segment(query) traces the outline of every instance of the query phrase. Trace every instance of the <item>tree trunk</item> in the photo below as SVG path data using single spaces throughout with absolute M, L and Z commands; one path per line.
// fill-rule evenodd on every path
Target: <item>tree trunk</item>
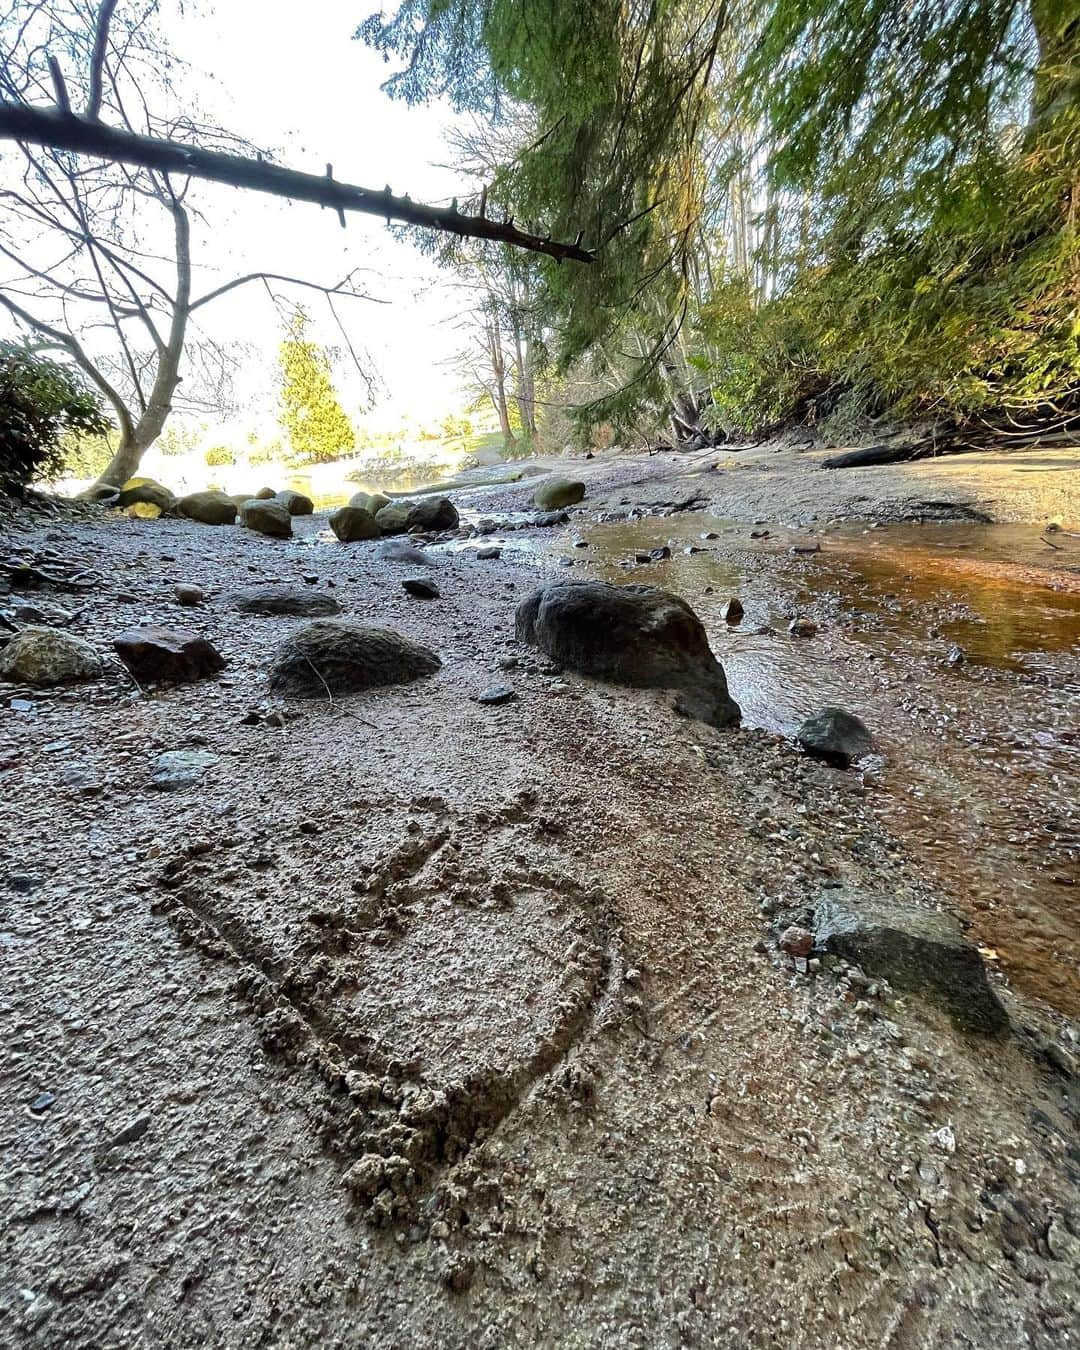
M 122 487 L 137 471 L 143 454 L 158 438 L 172 409 L 172 398 L 180 381 L 179 368 L 184 348 L 191 298 L 190 224 L 183 206 L 174 199 L 171 208 L 174 220 L 177 283 L 168 337 L 159 351 L 155 378 L 141 415 L 129 432 L 122 430 L 121 441 L 117 451 L 98 479 L 98 484 Z
M 506 389 L 506 370 L 501 338 L 497 324 L 493 318 L 488 318 L 486 326 L 486 333 L 489 356 L 493 379 L 493 390 L 489 393 L 499 419 L 501 431 L 508 451 L 518 444 L 511 428 L 508 399 Z

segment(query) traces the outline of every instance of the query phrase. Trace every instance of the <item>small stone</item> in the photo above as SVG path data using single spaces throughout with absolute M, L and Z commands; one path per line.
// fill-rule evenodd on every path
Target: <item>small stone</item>
M 738 624 L 744 616 L 745 611 L 741 601 L 737 596 L 733 596 L 722 607 L 720 613 L 722 619 L 729 624 Z
M 446 1288 L 455 1293 L 465 1292 L 472 1284 L 475 1272 L 475 1262 L 473 1258 L 461 1253 L 453 1253 L 448 1258 L 443 1268 L 441 1275 L 442 1282 Z
M 493 685 L 480 692 L 476 697 L 477 702 L 488 705 L 501 705 L 517 697 L 514 689 L 507 685 Z
M 806 929 L 796 925 L 792 925 L 784 930 L 778 941 L 778 945 L 781 950 L 795 958 L 805 958 L 809 956 L 814 944 L 813 935 Z
M 815 636 L 818 630 L 816 623 L 810 619 L 804 618 L 797 618 L 792 620 L 788 626 L 789 633 L 793 636 L 801 638 L 809 638 Z
M 42 1116 L 55 1105 L 57 1098 L 52 1092 L 44 1091 L 34 1098 L 29 1105 L 28 1109 L 31 1115 L 38 1116 Z
M 955 667 L 965 663 L 967 658 L 963 648 L 956 644 L 952 644 L 949 648 L 946 657 L 946 663 L 950 666 Z
M 283 714 L 276 710 L 269 713 L 265 718 L 265 724 L 270 727 L 277 729 L 283 728 L 285 724 L 285 720 Z
M 120 1147 L 136 1141 L 146 1134 L 152 1122 L 149 1113 L 137 1117 L 119 1130 L 109 1141 L 109 1148 Z
M 6 882 L 9 888 L 17 893 L 28 894 L 40 888 L 43 883 L 40 878 L 29 873 L 16 872 L 7 874 Z
M 796 545 L 791 548 L 791 553 L 795 555 L 811 555 L 821 552 L 821 547 L 820 543 L 815 543 L 806 545 Z
M 156 757 L 150 787 L 160 791 L 177 791 L 193 785 L 199 781 L 206 769 L 218 762 L 218 756 L 208 751 L 194 749 L 164 752 Z
M 185 607 L 193 607 L 202 604 L 205 598 L 205 594 L 199 586 L 192 584 L 177 584 L 174 589 L 174 594 L 178 604 Z
M 475 555 L 478 560 L 495 560 L 501 558 L 501 548 L 494 546 L 487 546 L 477 550 Z
M 649 558 L 654 561 L 660 561 L 670 559 L 672 555 L 670 547 L 665 545 L 649 550 Z
M 409 594 L 417 598 L 426 599 L 440 599 L 440 592 L 438 587 L 434 582 L 422 577 L 416 578 L 407 578 L 402 581 L 403 589 Z
M 506 671 L 512 670 L 517 668 L 519 664 L 518 658 L 513 656 L 505 656 L 500 658 L 497 664 L 499 669 Z

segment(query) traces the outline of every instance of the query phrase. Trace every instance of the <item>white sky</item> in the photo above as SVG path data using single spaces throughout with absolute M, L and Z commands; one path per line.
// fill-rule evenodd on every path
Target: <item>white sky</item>
M 378 87 L 393 68 L 351 35 L 378 0 L 216 0 L 178 14 L 176 0 L 166 0 L 161 18 L 166 43 L 191 69 L 178 82 L 190 79 L 193 101 L 206 120 L 248 137 L 288 166 L 318 173 L 331 161 L 336 178 L 433 202 L 465 195 L 472 186 L 436 163 L 448 157 L 442 134 L 452 121 L 445 107 L 413 108 L 391 101 Z M 384 387 L 367 425 L 372 429 L 399 426 L 404 415 L 416 422 L 432 422 L 461 407 L 460 379 L 446 364 L 461 341 L 452 324 L 462 305 L 460 290 L 411 243 L 394 238 L 380 220 L 351 213 L 343 230 L 334 213 L 304 204 L 197 181 L 188 202 L 205 212 L 206 224 L 193 224 L 192 255 L 195 295 L 237 275 L 257 269 L 290 274 L 333 285 L 355 266 L 372 269 L 363 287 L 389 304 L 339 298 L 335 305 L 357 352 L 369 351 Z M 255 350 L 236 387 L 241 407 L 236 424 L 271 431 L 275 420 L 274 374 L 281 331 L 278 315 L 261 285 L 252 284 L 199 311 L 201 327 L 209 338 L 249 343 Z M 317 292 L 280 288 L 306 305 L 314 339 L 342 348 L 341 335 Z M 335 366 L 335 379 L 347 410 L 356 422 L 363 388 L 347 356 Z
M 448 157 L 442 136 L 451 119 L 445 107 L 409 108 L 388 98 L 379 87 L 392 68 L 352 35 L 375 0 L 260 0 L 256 3 L 222 0 L 215 11 L 165 19 L 173 47 L 199 77 L 195 95 L 211 119 L 270 148 L 285 165 L 319 173 L 329 161 L 337 178 L 366 186 L 391 188 L 419 200 L 446 200 L 464 189 L 459 177 L 435 164 Z M 451 322 L 460 305 L 443 274 L 411 244 L 394 238 L 378 219 L 350 213 L 344 231 L 333 212 L 206 184 L 198 192 L 213 208 L 213 223 L 224 225 L 207 241 L 203 263 L 219 270 L 221 279 L 253 269 L 280 271 L 331 284 L 357 265 L 374 269 L 366 289 L 390 304 L 343 300 L 335 304 L 355 345 L 371 353 L 385 389 L 370 424 L 396 425 L 404 413 L 426 422 L 459 406 L 458 378 L 445 366 L 458 340 Z M 272 369 L 278 338 L 276 315 L 261 287 L 252 286 L 205 312 L 207 332 L 257 343 L 265 353 L 264 370 Z M 293 290 L 311 312 L 316 338 L 341 346 L 340 336 L 318 294 Z M 345 401 L 359 400 L 359 384 L 351 385 L 347 359 L 336 370 Z

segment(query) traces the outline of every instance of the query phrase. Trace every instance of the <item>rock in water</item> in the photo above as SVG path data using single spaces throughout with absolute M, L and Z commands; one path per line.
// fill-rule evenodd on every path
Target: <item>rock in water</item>
M 384 507 L 391 504 L 391 499 L 382 493 L 371 493 L 364 491 L 359 491 L 350 498 L 348 505 L 351 507 L 364 510 L 374 516 Z
M 279 491 L 272 499 L 281 502 L 286 508 L 291 516 L 301 516 L 314 514 L 314 502 L 307 496 L 297 491 L 289 489 Z
M 258 615 L 279 615 L 311 618 L 339 614 L 343 607 L 334 597 L 320 592 L 276 585 L 249 588 L 235 593 L 231 598 L 232 607 L 239 612 Z
M 373 514 L 367 509 L 350 505 L 336 510 L 329 518 L 330 527 L 337 538 L 342 542 L 356 542 L 380 537 L 382 531 Z
M 743 605 L 738 597 L 733 596 L 725 603 L 720 611 L 721 617 L 726 623 L 733 625 L 740 623 L 745 613 Z
M 206 638 L 181 630 L 146 625 L 126 631 L 114 640 L 114 647 L 121 659 L 137 680 L 181 682 L 191 682 L 217 673 L 224 669 L 226 663 L 215 647 Z
M 245 503 L 240 509 L 240 525 L 274 538 L 287 538 L 292 536 L 291 515 L 286 505 L 276 498 L 253 499 Z
M 237 504 L 223 492 L 206 491 L 189 494 L 179 500 L 176 508 L 179 515 L 210 525 L 231 524 L 237 517 Z
M 546 584 L 519 604 L 516 615 L 517 640 L 539 647 L 555 661 L 591 676 L 631 686 L 678 689 L 677 710 L 718 727 L 736 725 L 741 711 L 729 695 L 723 670 L 711 651 L 703 625 L 689 605 L 679 597 L 656 588 L 640 586 L 617 587 L 598 581 L 559 581 Z
M 48 627 L 31 626 L 20 631 L 0 653 L 0 678 L 10 681 L 41 686 L 92 679 L 101 675 L 103 668 L 102 659 L 94 648 L 83 639 Z
M 558 477 L 547 480 L 535 490 L 533 501 L 540 511 L 556 511 L 577 504 L 584 499 L 586 492 L 585 484 L 580 481 Z
M 283 693 L 299 697 L 326 697 L 331 694 L 344 694 L 369 688 L 407 682 L 433 674 L 442 665 L 439 657 L 432 651 L 391 630 L 332 620 L 318 620 L 295 631 L 279 647 L 270 671 L 270 686 Z
M 870 753 L 875 746 L 871 734 L 860 718 L 837 707 L 827 707 L 804 720 L 797 733 L 797 742 L 807 753 L 840 767 L 848 767 L 852 761 Z
M 961 1030 L 996 1034 L 1007 1027 L 1007 1016 L 988 984 L 983 963 L 976 949 L 966 941 L 956 920 L 948 915 L 899 902 L 890 896 L 878 896 L 844 888 L 830 893 L 815 909 L 814 945 L 858 964 L 867 975 L 886 979 L 897 990 L 920 994 L 944 1009 Z

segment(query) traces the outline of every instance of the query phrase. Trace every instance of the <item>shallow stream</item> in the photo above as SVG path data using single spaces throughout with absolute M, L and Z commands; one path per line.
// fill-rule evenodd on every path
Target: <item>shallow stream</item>
M 858 769 L 875 807 L 906 848 L 933 870 L 990 961 L 999 961 L 1011 981 L 1073 1016 L 1080 1015 L 1080 593 L 1047 586 L 1047 574 L 1010 565 L 1017 546 L 1016 526 L 938 525 L 834 529 L 823 539 L 767 527 L 752 541 L 751 527 L 691 513 L 592 525 L 539 540 L 512 533 L 480 540 L 574 560 L 571 575 L 591 574 L 618 584 L 655 584 L 685 596 L 704 621 L 746 723 L 793 736 L 803 717 L 831 703 L 858 713 L 873 731 L 880 753 Z M 816 636 L 797 639 L 786 630 L 796 615 L 818 623 Z M 720 609 L 737 594 L 746 611 L 738 626 L 725 623 Z M 671 557 L 642 563 L 636 557 L 666 546 Z

